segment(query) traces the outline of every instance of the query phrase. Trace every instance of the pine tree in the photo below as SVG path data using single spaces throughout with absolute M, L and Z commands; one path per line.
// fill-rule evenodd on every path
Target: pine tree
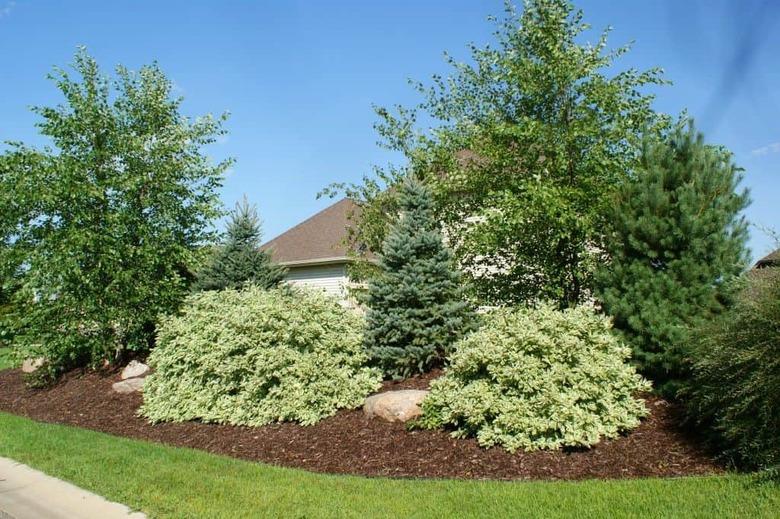
M 219 290 L 227 288 L 239 288 L 250 282 L 264 288 L 276 287 L 284 278 L 286 272 L 285 268 L 273 263 L 268 252 L 260 250 L 260 245 L 262 234 L 260 222 L 256 208 L 245 199 L 237 204 L 228 224 L 224 243 L 215 253 L 210 263 L 200 274 L 196 283 L 196 289 L 205 290 Z
M 599 295 L 606 312 L 614 317 L 616 328 L 622 330 L 633 347 L 635 360 L 644 374 L 653 380 L 662 393 L 672 397 L 687 373 L 685 358 L 690 328 L 721 312 L 729 299 L 733 280 L 743 271 L 747 260 L 747 224 L 740 212 L 750 203 L 747 190 L 736 192 L 742 177 L 729 152 L 723 148 L 706 144 L 691 122 L 687 130 L 680 126 L 664 139 L 652 138 L 645 141 L 637 177 L 622 188 L 613 209 L 612 233 L 606 245 L 612 261 L 598 273 Z
M 366 346 L 375 363 L 393 378 L 405 377 L 415 372 L 423 372 L 442 361 L 449 348 L 473 323 L 472 312 L 462 298 L 458 272 L 454 269 L 451 252 L 446 248 L 433 215 L 433 204 L 429 190 L 416 179 L 409 177 L 402 185 L 399 197 L 400 214 L 384 241 L 379 263 L 381 272 L 369 285 L 367 300 L 369 310 L 367 316 Z

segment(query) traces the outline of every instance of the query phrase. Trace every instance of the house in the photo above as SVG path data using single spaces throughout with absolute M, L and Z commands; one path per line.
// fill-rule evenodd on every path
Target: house
M 349 217 L 360 209 L 355 202 L 345 198 L 324 209 L 261 246 L 261 250 L 267 250 L 274 261 L 288 268 L 286 280 L 291 284 L 321 289 L 343 300 L 347 297 L 346 289 L 349 281 L 346 267 L 353 259 L 347 246 L 348 229 L 351 225 Z
M 780 249 L 778 249 L 758 260 L 751 269 L 747 272 L 747 276 L 752 279 L 756 280 L 772 278 L 775 270 L 780 270 Z
M 757 261 L 753 268 L 756 269 L 760 269 L 770 267 L 780 267 L 780 249 L 778 249 Z

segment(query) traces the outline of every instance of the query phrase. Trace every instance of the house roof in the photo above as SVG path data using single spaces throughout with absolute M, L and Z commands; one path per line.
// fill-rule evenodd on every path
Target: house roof
M 780 249 L 778 249 L 764 257 L 756 262 L 754 268 L 758 269 L 766 267 L 780 267 Z
M 354 201 L 346 198 L 335 203 L 312 216 L 261 246 L 261 250 L 268 250 L 275 262 L 285 265 L 298 265 L 336 263 L 349 261 L 349 251 L 346 244 L 348 232 L 348 228 L 352 226 L 349 218 L 351 214 L 359 212 L 360 208 Z

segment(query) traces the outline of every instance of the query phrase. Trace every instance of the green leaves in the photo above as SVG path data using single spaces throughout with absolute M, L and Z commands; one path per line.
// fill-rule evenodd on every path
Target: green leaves
M 519 16 L 510 3 L 497 25 L 495 46 L 471 48 L 471 62 L 463 63 L 447 58 L 453 70 L 447 77 L 435 76 L 429 86 L 416 85 L 423 97 L 417 108 L 399 108 L 396 114 L 380 108 L 377 129 L 384 145 L 407 156 L 406 166 L 381 170 L 365 178 L 363 184 L 345 188 L 348 196 L 365 202 L 353 240 L 377 252 L 389 223 L 386 210 L 390 193 L 379 190 L 378 185 L 396 186 L 405 175 L 414 174 L 425 181 L 433 190 L 435 216 L 445 229 L 457 264 L 463 268 L 472 299 L 481 304 L 500 305 L 552 300 L 562 307 L 573 306 L 591 296 L 595 266 L 603 260 L 603 241 L 610 195 L 636 168 L 642 132 L 655 133 L 668 126 L 668 118 L 654 113 L 648 87 L 665 83 L 658 68 L 646 71 L 616 70 L 612 63 L 629 49 L 608 50 L 606 30 L 595 45 L 579 44 L 589 27 L 583 21 L 583 14 L 565 0 L 528 0 Z M 424 114 L 427 128 L 419 128 L 417 122 Z
M 148 360 L 155 372 L 147 378 L 141 412 L 153 422 L 199 420 L 210 422 L 257 426 L 279 421 L 295 421 L 305 425 L 312 424 L 342 408 L 352 408 L 361 405 L 365 397 L 380 386 L 381 376 L 378 370 L 362 367 L 367 358 L 362 348 L 362 320 L 360 316 L 342 307 L 334 300 L 319 292 L 285 288 L 266 290 L 252 285 L 245 289 L 201 292 L 188 298 L 181 314 L 165 318 L 160 325 L 157 345 Z
M 743 292 L 737 298 L 736 304 L 717 319 L 703 324 L 691 333 L 692 351 L 690 357 L 692 364 L 692 376 L 685 389 L 685 395 L 691 419 L 708 429 L 710 442 L 723 453 L 723 457 L 738 466 L 745 469 L 773 468 L 776 476 L 780 463 L 780 267 L 767 267 L 749 272 Z
M 51 141 L 54 149 L 33 150 L 16 143 L 4 157 L 3 191 L 16 201 L 3 212 L 2 236 L 7 246 L 4 263 L 22 276 L 23 284 L 17 298 L 22 307 L 23 333 L 17 336 L 18 346 L 33 355 L 47 356 L 53 374 L 73 366 L 120 359 L 132 352 L 144 352 L 152 345 L 156 316 L 176 309 L 186 292 L 195 249 L 213 238 L 210 221 L 220 214 L 217 191 L 229 160 L 213 166 L 201 149 L 223 131 L 223 118 L 207 117 L 192 121 L 179 113 L 181 100 L 171 98 L 172 85 L 155 63 L 135 73 L 118 66 L 115 77 L 106 77 L 85 50 L 79 50 L 73 66 L 78 78 L 58 68 L 52 76 L 64 98 L 64 103 L 55 107 L 38 107 L 40 133 Z
M 561 311 L 546 303 L 535 309 L 523 308 L 497 310 L 488 314 L 482 327 L 456 344 L 444 376 L 432 382 L 430 395 L 422 402 L 423 415 L 416 426 L 427 428 L 450 428 L 455 437 L 476 437 L 480 445 L 487 447 L 499 445 L 510 451 L 592 446 L 604 438 L 615 438 L 620 432 L 633 429 L 647 412 L 643 402 L 634 397 L 651 387 L 626 363 L 631 352 L 611 332 L 610 321 L 583 306 Z

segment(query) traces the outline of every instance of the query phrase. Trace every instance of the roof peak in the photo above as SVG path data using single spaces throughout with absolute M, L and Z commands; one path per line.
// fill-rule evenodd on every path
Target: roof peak
M 344 202 L 350 202 L 355 203 L 347 197 L 345 197 L 327 206 L 286 230 L 269 240 L 260 247 L 264 248 L 271 243 L 286 234 L 320 216 L 324 213 L 334 208 L 340 204 Z
M 754 268 L 759 268 L 780 266 L 780 247 L 764 257 L 758 260 L 755 264 Z
M 350 251 L 347 245 L 348 232 L 350 217 L 359 207 L 355 200 L 345 197 L 324 208 L 276 237 L 261 245 L 261 250 L 268 250 L 271 254 L 273 260 L 282 264 L 310 264 L 315 263 L 319 260 L 331 262 L 335 259 L 342 258 L 346 261 Z

